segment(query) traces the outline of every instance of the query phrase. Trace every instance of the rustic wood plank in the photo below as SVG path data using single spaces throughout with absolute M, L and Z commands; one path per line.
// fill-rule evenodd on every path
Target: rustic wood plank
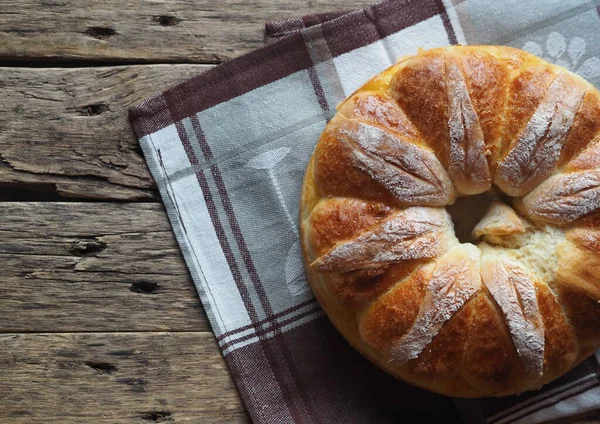
M 0 332 L 136 331 L 198 331 L 209 330 L 209 326 L 161 205 L 152 203 L 95 203 L 15 202 L 0 204 L 0 307 L 1 313 Z
M 373 0 L 281 0 L 276 2 L 267 0 L 223 0 L 219 1 L 205 0 L 104 0 L 100 3 L 81 0 L 19 0 L 18 5 L 12 0 L 0 0 L 0 49 L 2 60 L 62 60 L 147 61 L 174 62 L 217 63 L 236 56 L 262 45 L 264 22 L 331 10 L 357 8 L 370 4 Z
M 147 97 L 206 69 L 206 65 L 154 65 L 140 66 L 52 69 L 24 68 L 0 68 L 0 181 L 0 200 L 11 200 L 26 189 L 43 198 L 44 193 L 50 196 L 49 201 L 67 197 L 112 200 L 157 200 L 154 185 L 128 120 L 126 109 Z
M 189 333 L 104 333 L 70 334 L 0 334 L 0 421 L 14 423 L 46 423 L 50 422 L 71 423 L 142 423 L 165 422 L 222 423 L 244 423 L 248 421 L 224 361 L 211 333 L 193 332 Z

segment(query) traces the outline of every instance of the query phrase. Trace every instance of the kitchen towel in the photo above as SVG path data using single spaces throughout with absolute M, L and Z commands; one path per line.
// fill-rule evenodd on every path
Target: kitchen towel
M 578 73 L 600 88 L 600 1 L 568 0 L 388 0 L 360 10 L 320 14 L 266 24 L 267 45 L 212 69 L 141 103 L 130 111 L 131 120 L 167 210 L 173 228 L 219 344 L 252 420 L 256 423 L 342 423 L 451 422 L 459 420 L 450 398 L 420 390 L 385 375 L 352 350 L 331 326 L 313 296 L 304 276 L 298 234 L 299 196 L 304 169 L 321 132 L 335 112 L 335 106 L 374 75 L 416 50 L 454 44 L 502 44 L 522 48 Z M 596 355 L 567 375 L 539 391 L 501 399 L 455 400 L 463 420 L 470 423 L 537 423 L 600 409 L 600 369 Z

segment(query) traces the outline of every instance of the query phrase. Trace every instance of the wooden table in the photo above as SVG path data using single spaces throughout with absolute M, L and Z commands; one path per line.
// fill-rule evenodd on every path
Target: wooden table
M 315 1 L 227 0 L 0 0 L 0 423 L 143 423 L 147 422 L 242 423 L 248 419 L 212 333 L 173 236 L 157 191 L 127 119 L 127 109 L 151 94 L 263 44 L 264 22 L 325 10 L 363 6 L 370 1 L 319 0 Z
M 156 423 L 160 422 L 241 423 L 249 421 L 217 346 L 177 246 L 155 186 L 127 120 L 126 109 L 151 94 L 263 44 L 264 22 L 325 10 L 365 6 L 370 0 L 95 0 L 0 0 L 0 279 L 0 421 L 14 423 Z

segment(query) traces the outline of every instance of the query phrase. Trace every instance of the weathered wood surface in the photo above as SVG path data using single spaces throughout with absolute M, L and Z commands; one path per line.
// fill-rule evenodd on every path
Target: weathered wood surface
M 45 203 L 15 202 L 0 204 L 0 332 L 159 331 L 210 331 L 209 326 L 162 207 L 156 203 Z
M 0 421 L 14 423 L 151 423 L 155 422 L 244 423 L 248 421 L 180 255 L 161 205 L 154 203 L 51 203 L 63 199 L 140 202 L 158 202 L 158 196 L 126 117 L 126 109 L 141 100 L 212 66 L 216 64 L 262 45 L 264 22 L 305 14 L 368 5 L 372 0 L 211 1 L 207 0 L 0 0 L 0 66 L 0 142 L 0 377 Z M 597 422 L 598 415 L 589 414 L 560 422 Z M 72 68 L 49 68 L 54 65 L 78 67 Z
M 55 69 L 31 68 L 0 68 L 0 186 L 0 200 L 28 200 L 44 198 L 53 201 L 62 197 L 110 200 L 158 200 L 154 185 L 127 117 L 128 108 L 149 96 L 206 69 L 207 65 L 147 65 L 133 66 Z
M 217 63 L 244 53 L 261 45 L 264 37 L 263 32 L 265 22 L 336 9 L 349 9 L 365 6 L 373 1 L 367 0 L 284 0 L 275 1 L 255 0 L 106 0 L 100 1 L 68 0 L 0 0 L 0 59 L 5 61 L 40 60 L 72 61 L 77 60 L 87 61 L 134 62 L 144 61 L 159 62 Z
M 187 333 L 108 333 L 58 334 L 0 334 L 0 421 L 8 423 L 147 423 L 170 422 L 211 423 L 246 423 L 247 419 L 233 383 L 212 335 L 208 333 L 191 332 Z

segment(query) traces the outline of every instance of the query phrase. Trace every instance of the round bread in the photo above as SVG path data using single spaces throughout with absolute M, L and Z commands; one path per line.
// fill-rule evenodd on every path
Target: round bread
M 332 322 L 352 346 L 388 373 L 415 385 L 444 394 L 462 397 L 502 396 L 535 389 L 564 374 L 600 347 L 600 174 L 600 93 L 581 77 L 518 49 L 490 46 L 459 46 L 429 50 L 405 58 L 375 77 L 342 103 L 320 138 L 306 171 L 301 200 L 301 241 L 308 278 L 315 294 Z

